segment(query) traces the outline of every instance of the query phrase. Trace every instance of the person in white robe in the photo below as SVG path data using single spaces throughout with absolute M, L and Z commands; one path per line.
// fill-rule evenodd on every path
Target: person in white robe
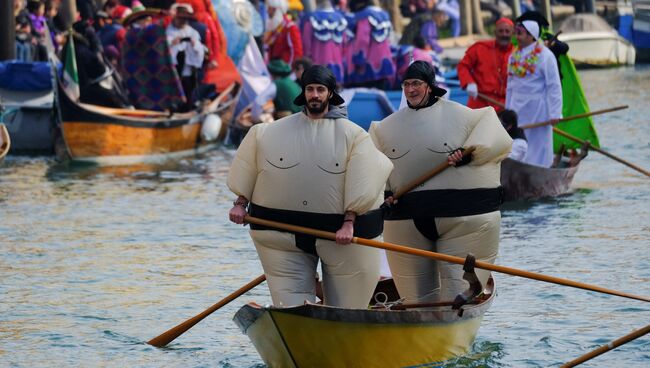
M 316 272 L 319 259 L 321 263 L 323 298 L 324 304 L 346 308 L 367 308 L 379 278 L 380 262 L 378 249 L 350 243 L 353 236 L 376 238 L 382 233 L 382 212 L 379 208 L 383 201 L 383 191 L 392 167 L 390 160 L 376 149 L 368 133 L 347 119 L 346 110 L 340 106 L 344 101 L 336 91 L 336 79 L 329 69 L 320 65 L 314 65 L 304 73 L 302 79 L 302 92 L 294 101 L 295 105 L 305 106 L 303 111 L 273 122 L 254 125 L 244 138 L 235 155 L 227 181 L 230 190 L 238 196 L 229 214 L 231 221 L 242 225 L 247 211 L 253 216 L 337 233 L 335 242 L 298 233 L 287 232 L 252 224 L 250 233 L 261 261 L 274 305 L 286 307 L 316 301 Z
M 417 60 L 408 68 L 403 80 L 403 86 L 408 105 L 378 123 L 371 124 L 370 133 L 376 145 L 393 163 L 394 167 L 387 184 L 387 203 L 392 206 L 384 225 L 384 241 L 465 258 L 471 252 L 477 260 L 494 263 L 498 252 L 500 221 L 499 207 L 503 198 L 500 182 L 500 163 L 509 153 L 512 141 L 498 119 L 492 106 L 475 110 L 440 97 L 447 92 L 435 85 L 435 74 L 430 64 Z M 400 297 L 405 298 L 405 303 L 428 303 L 453 300 L 468 289 L 462 266 L 419 256 L 387 251 L 389 265 Z M 391 194 L 409 186 L 411 182 L 426 172 L 445 162 L 456 166 L 445 170 L 404 195 L 395 202 Z M 485 288 L 490 275 L 489 271 L 476 269 L 477 278 Z M 461 149 L 475 146 L 472 156 L 462 158 Z
M 520 127 L 525 128 L 525 125 L 548 121 L 557 122 L 562 116 L 562 89 L 556 60 L 552 52 L 539 39 L 540 33 L 539 26 L 535 21 L 527 20 L 517 24 L 515 30 L 518 46 L 509 57 L 506 96 L 506 109 L 513 110 L 517 113 Z M 525 130 L 528 141 L 528 147 L 524 162 L 543 167 L 550 167 L 553 162 L 553 136 L 552 125 Z
M 186 99 L 190 102 L 193 90 L 198 84 L 198 71 L 202 68 L 204 60 L 206 48 L 201 42 L 200 34 L 193 28 L 189 25 L 189 21 L 193 16 L 193 8 L 188 4 L 175 4 L 170 8 L 170 12 L 174 15 L 172 21 L 166 29 L 166 33 L 167 41 L 169 45 L 173 64 L 178 68 Z M 183 55 L 181 65 L 179 68 L 179 54 Z

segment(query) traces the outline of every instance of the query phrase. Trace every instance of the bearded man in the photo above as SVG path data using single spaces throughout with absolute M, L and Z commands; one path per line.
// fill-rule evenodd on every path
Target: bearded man
M 336 233 L 336 241 L 321 239 L 299 233 L 293 233 L 251 224 L 250 233 L 261 261 L 274 305 L 287 307 L 315 301 L 317 264 L 320 258 L 323 278 L 324 304 L 346 308 L 366 309 L 379 277 L 380 267 L 379 250 L 350 243 L 353 236 L 376 238 L 382 233 L 382 214 L 380 209 L 385 184 L 392 167 L 390 160 L 376 149 L 368 133 L 347 119 L 347 111 L 340 105 L 345 102 L 336 91 L 336 78 L 326 66 L 313 65 L 301 77 L 302 91 L 293 103 L 305 107 L 303 111 L 273 122 L 254 125 L 240 144 L 231 166 L 227 183 L 232 192 L 238 196 L 229 214 L 231 222 L 243 224 L 247 210 L 255 217 L 319 229 Z
M 266 49 L 265 58 L 267 62 L 277 59 L 281 59 L 287 64 L 292 65 L 295 60 L 303 56 L 303 49 L 301 33 L 298 26 L 287 16 L 288 6 L 287 0 L 266 0 L 268 18 L 266 24 L 266 31 L 264 35 L 264 45 Z
M 483 94 L 492 99 L 505 104 L 507 81 L 507 72 L 508 60 L 513 48 L 511 41 L 514 29 L 514 24 L 509 18 L 501 18 L 496 23 L 495 34 L 496 38 L 492 40 L 480 40 L 468 48 L 463 58 L 457 66 L 458 75 L 461 86 L 469 95 L 467 106 L 474 109 L 488 106 L 492 106 L 497 112 L 503 109 L 503 106 L 485 100 L 479 97 L 479 93 Z

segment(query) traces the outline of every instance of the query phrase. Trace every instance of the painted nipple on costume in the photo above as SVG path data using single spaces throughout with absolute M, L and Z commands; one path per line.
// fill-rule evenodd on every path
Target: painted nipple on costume
M 299 162 L 292 165 L 290 164 L 286 164 L 285 159 L 282 157 L 281 157 L 277 160 L 278 162 L 279 163 L 275 164 L 268 159 L 265 159 L 267 163 L 268 163 L 274 167 L 280 169 L 289 169 L 297 166 L 301 163 Z
M 451 148 L 446 142 L 444 143 L 443 144 L 444 148 L 443 151 L 439 151 L 431 149 L 432 148 L 427 148 L 427 150 L 431 151 L 431 152 L 440 154 L 444 154 L 448 155 L 457 150 L 460 148 Z
M 346 168 L 343 168 L 342 169 L 342 165 L 338 163 L 336 163 L 332 166 L 334 166 L 334 170 L 329 170 L 320 165 L 316 165 L 319 169 L 330 174 L 337 175 L 342 174 L 346 172 Z M 337 169 L 338 169 L 338 171 L 334 171 Z
M 388 151 L 389 152 L 384 152 L 384 153 L 389 159 L 394 160 L 400 159 L 410 152 L 410 149 L 400 155 L 399 154 L 398 150 L 395 148 L 393 148 Z

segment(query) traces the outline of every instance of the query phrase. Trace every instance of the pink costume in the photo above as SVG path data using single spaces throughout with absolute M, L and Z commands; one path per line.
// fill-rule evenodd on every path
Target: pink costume
M 390 41 L 389 37 L 392 29 L 392 25 L 388 13 L 376 6 L 368 6 L 354 14 L 355 25 L 351 28 L 355 30 L 354 37 L 350 42 L 348 48 L 350 64 L 348 71 L 348 83 L 354 85 L 360 85 L 393 78 L 395 73 L 395 67 L 390 46 Z
M 345 70 L 343 64 L 343 56 L 346 33 L 345 33 L 348 23 L 344 16 L 340 13 L 331 8 L 317 10 L 307 15 L 303 27 L 302 35 L 304 55 L 312 59 L 313 63 L 326 66 L 331 70 L 336 79 L 337 83 L 342 84 L 345 76 Z

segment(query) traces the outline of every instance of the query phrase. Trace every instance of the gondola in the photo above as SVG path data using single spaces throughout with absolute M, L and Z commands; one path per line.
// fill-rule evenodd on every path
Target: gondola
M 562 160 L 556 159 L 557 162 L 553 167 L 547 168 L 529 164 L 508 158 L 501 162 L 501 184 L 504 190 L 504 201 L 538 200 L 542 198 L 559 196 L 570 193 L 571 189 L 571 184 L 582 160 L 588 154 L 585 147 L 580 154 L 574 154 L 570 160 Z
M 225 138 L 240 92 L 238 84 L 234 83 L 199 110 L 185 113 L 171 113 L 149 110 L 136 110 L 112 108 L 76 102 L 71 99 L 60 85 L 58 94 L 62 125 L 62 133 L 65 146 L 71 160 L 114 165 L 161 161 L 175 157 L 180 157 L 201 152 L 214 147 Z
M 403 305 L 389 297 L 383 298 L 392 301 L 378 304 L 367 309 L 346 309 L 307 303 L 303 305 L 285 308 L 263 306 L 253 303 L 246 304 L 235 314 L 234 321 L 249 338 L 268 367 L 399 367 L 434 364 L 463 355 L 470 350 L 485 313 L 493 301 L 495 294 L 494 282 L 491 278 L 483 293 L 471 304 L 464 305 L 459 309 L 452 309 L 450 303 L 441 303 L 437 306 Z M 376 294 L 375 299 L 382 299 Z

